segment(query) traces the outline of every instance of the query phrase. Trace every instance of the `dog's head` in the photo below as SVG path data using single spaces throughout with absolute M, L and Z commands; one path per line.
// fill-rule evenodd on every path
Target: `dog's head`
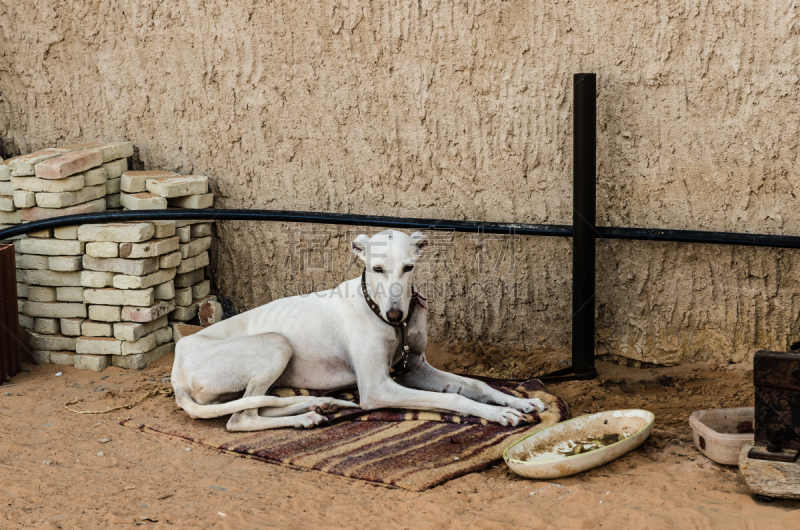
M 416 269 L 416 263 L 428 246 L 429 242 L 428 236 L 420 232 L 410 235 L 394 230 L 389 230 L 378 233 L 371 238 L 362 234 L 352 241 L 352 252 L 366 264 L 366 280 L 370 290 L 370 295 L 380 308 L 385 319 L 391 322 L 401 322 L 408 313 L 412 292 L 411 288 Z

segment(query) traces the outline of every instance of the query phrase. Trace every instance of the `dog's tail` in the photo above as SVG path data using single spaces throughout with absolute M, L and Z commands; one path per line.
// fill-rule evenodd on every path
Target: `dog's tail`
M 309 396 L 292 396 L 288 397 L 266 396 L 255 396 L 245 397 L 228 402 L 219 404 L 199 404 L 193 400 L 189 393 L 184 390 L 176 388 L 175 393 L 176 403 L 193 418 L 199 418 L 206 419 L 219 417 L 250 409 L 265 407 L 282 407 L 310 400 Z

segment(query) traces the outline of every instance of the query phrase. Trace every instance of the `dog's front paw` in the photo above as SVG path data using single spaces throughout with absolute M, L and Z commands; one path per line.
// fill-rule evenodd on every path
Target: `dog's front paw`
M 507 405 L 525 413 L 542 412 L 549 409 L 550 407 L 538 398 L 530 399 L 525 399 L 517 398 L 519 399 L 510 400 Z
M 487 414 L 483 417 L 488 420 L 499 423 L 504 426 L 512 425 L 513 426 L 517 426 L 522 419 L 522 413 L 517 409 L 509 407 L 500 407 L 492 406 Z

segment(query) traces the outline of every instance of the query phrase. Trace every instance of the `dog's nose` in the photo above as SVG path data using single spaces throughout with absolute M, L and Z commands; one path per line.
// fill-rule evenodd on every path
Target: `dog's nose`
M 391 309 L 386 313 L 387 319 L 391 322 L 397 322 L 401 321 L 403 316 L 403 312 L 401 310 L 395 309 Z

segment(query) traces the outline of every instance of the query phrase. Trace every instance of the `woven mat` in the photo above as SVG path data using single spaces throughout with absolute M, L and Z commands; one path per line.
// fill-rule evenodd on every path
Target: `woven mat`
M 536 431 L 567 419 L 569 415 L 566 403 L 547 392 L 541 381 L 533 379 L 522 383 L 494 380 L 486 381 L 492 386 L 506 393 L 521 397 L 538 398 L 552 406 L 546 413 L 526 415 L 527 423 L 514 427 L 505 427 L 479 418 L 429 412 L 394 410 L 364 411 L 360 409 L 349 409 L 327 416 L 330 421 L 310 429 L 280 429 L 246 433 L 228 432 L 225 427 L 228 417 L 209 420 L 193 420 L 173 403 L 162 406 L 144 416 L 121 420 L 122 425 L 151 433 L 169 435 L 212 447 L 222 451 L 289 467 L 318 471 L 414 491 L 423 491 L 469 473 L 481 471 L 501 461 L 503 450 L 513 442 Z M 295 394 L 319 395 L 313 392 L 284 389 L 275 393 L 280 395 Z M 357 400 L 357 395 L 350 393 L 333 396 L 342 399 Z

